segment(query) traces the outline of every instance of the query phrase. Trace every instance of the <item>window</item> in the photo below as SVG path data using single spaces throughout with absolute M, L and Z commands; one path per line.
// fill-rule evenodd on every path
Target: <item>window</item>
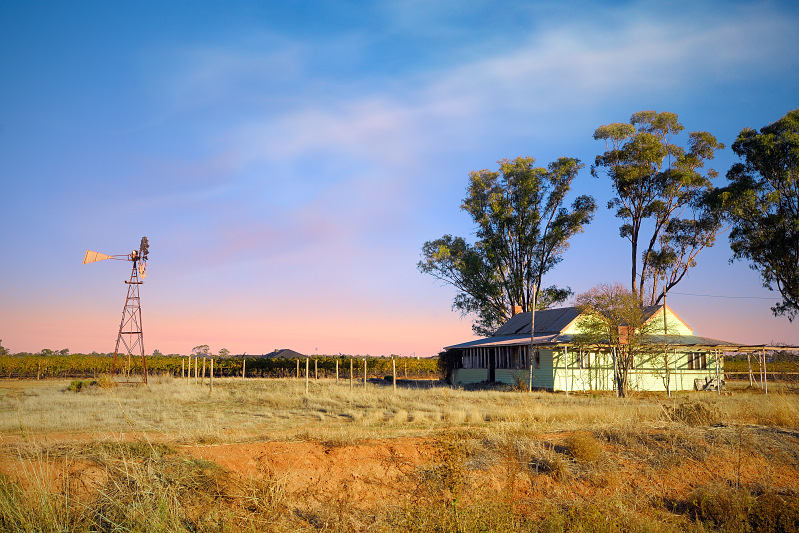
M 579 368 L 586 369 L 591 369 L 590 360 L 590 353 L 586 353 L 581 351 L 578 356 L 579 362 Z
M 707 369 L 707 362 L 706 353 L 702 352 L 693 352 L 687 354 L 688 369 L 696 370 L 703 369 Z
M 538 369 L 540 368 L 540 354 L 539 350 L 535 350 L 534 354 L 535 358 L 535 368 Z

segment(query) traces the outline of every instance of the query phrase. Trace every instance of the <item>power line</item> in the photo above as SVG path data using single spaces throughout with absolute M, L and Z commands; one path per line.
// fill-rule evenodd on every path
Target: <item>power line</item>
M 668 294 L 684 295 L 688 296 L 703 297 L 715 298 L 732 299 L 751 299 L 770 300 L 774 300 L 774 298 L 770 297 L 741 296 L 717 295 L 686 293 L 677 292 L 673 291 L 669 291 Z

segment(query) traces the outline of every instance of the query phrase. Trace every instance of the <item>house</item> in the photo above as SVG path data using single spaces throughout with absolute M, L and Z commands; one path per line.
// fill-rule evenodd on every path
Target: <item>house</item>
M 580 333 L 581 312 L 576 306 L 536 311 L 535 316 L 535 335 L 531 338 L 531 312 L 516 313 L 490 337 L 445 347 L 451 366 L 448 378 L 452 384 L 468 384 L 484 382 L 523 383 L 527 386 L 531 380 L 533 388 L 561 391 L 614 390 L 614 352 L 609 345 L 587 345 L 576 342 Z M 747 346 L 695 335 L 693 329 L 667 305 L 645 307 L 645 320 L 649 331 L 644 341 L 649 348 L 645 354 L 635 358 L 628 375 L 628 390 L 647 391 L 665 391 L 667 381 L 670 390 L 691 390 L 723 379 L 723 352 L 753 351 L 764 347 Z M 531 340 L 534 350 L 530 358 Z

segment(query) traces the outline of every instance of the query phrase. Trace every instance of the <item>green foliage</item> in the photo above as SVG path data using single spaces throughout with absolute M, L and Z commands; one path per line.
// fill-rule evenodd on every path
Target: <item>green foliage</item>
M 77 354 L 66 356 L 43 356 L 39 354 L 19 354 L 15 355 L 0 356 L 0 376 L 13 377 L 45 378 L 62 377 L 91 377 L 111 373 L 113 360 L 111 356 L 97 354 L 93 355 Z M 296 374 L 296 359 L 262 358 L 246 358 L 247 375 L 257 377 L 290 377 Z M 408 376 L 421 377 L 430 377 L 438 374 L 437 358 L 429 358 L 397 357 L 397 371 L 403 373 L 407 367 Z M 348 369 L 350 359 L 356 359 L 354 369 L 357 375 L 362 375 L 363 357 L 353 358 L 349 356 L 321 356 L 316 358 L 320 375 L 334 375 L 336 362 L 338 360 L 340 372 L 344 372 L 345 364 Z M 159 374 L 180 375 L 182 362 L 186 359 L 181 356 L 147 357 L 148 372 L 152 375 Z M 242 366 L 242 358 L 228 358 L 215 360 L 214 372 L 216 376 L 231 376 L 240 375 Z M 392 369 L 391 358 L 367 357 L 369 374 L 382 374 L 390 373 Z M 134 357 L 131 361 L 131 372 L 136 375 L 142 372 L 142 359 Z M 118 373 L 127 362 L 126 358 L 118 357 L 116 369 Z
M 437 365 L 440 377 L 449 383 L 451 383 L 452 372 L 457 368 L 462 359 L 459 351 L 455 350 L 446 350 L 439 353 L 437 360 Z
M 91 384 L 82 380 L 73 380 L 67 388 L 68 391 L 75 392 L 79 392 L 87 386 Z
M 744 161 L 734 165 L 727 174 L 731 184 L 721 192 L 722 201 L 732 222 L 730 242 L 734 260 L 748 260 L 752 269 L 759 272 L 765 287 L 778 290 L 783 298 L 772 309 L 775 315 L 786 315 L 792 321 L 799 312 L 799 109 L 789 112 L 780 120 L 757 131 L 747 128 L 741 131 L 731 148 Z
M 583 227 L 591 221 L 596 208 L 594 198 L 585 195 L 577 197 L 568 210 L 564 205 L 574 179 L 583 165 L 574 158 L 561 158 L 544 168 L 534 166 L 535 160 L 530 157 L 519 157 L 513 160 L 501 160 L 499 171 L 482 170 L 471 172 L 467 194 L 461 206 L 472 218 L 477 227 L 475 244 L 471 245 L 462 238 L 447 235 L 423 245 L 422 260 L 416 265 L 420 271 L 455 287 L 459 291 L 452 306 L 464 315 L 475 315 L 474 332 L 483 335 L 490 334 L 510 317 L 513 306 L 521 306 L 524 311 L 530 311 L 537 302 L 544 307 L 563 301 L 571 294 L 570 290 L 553 287 L 541 289 L 542 277 L 560 262 L 572 236 L 583 231 Z
M 642 302 L 657 303 L 662 299 L 663 293 L 680 282 L 690 268 L 695 267 L 697 254 L 703 249 L 711 246 L 722 229 L 721 215 L 713 200 L 713 187 L 711 181 L 718 173 L 710 168 L 703 171 L 705 162 L 713 159 L 716 151 L 725 147 L 706 131 L 689 133 L 688 151 L 671 140 L 684 129 L 675 113 L 642 111 L 632 115 L 629 124 L 617 123 L 601 126 L 594 132 L 594 139 L 605 141 L 606 151 L 596 157 L 591 173 L 596 176 L 603 172 L 611 179 L 616 196 L 608 203 L 608 209 L 616 209 L 616 216 L 624 221 L 619 234 L 631 242 L 631 289 Z M 642 237 L 646 243 L 639 258 L 639 241 Z M 658 293 L 658 283 L 663 280 L 664 289 Z

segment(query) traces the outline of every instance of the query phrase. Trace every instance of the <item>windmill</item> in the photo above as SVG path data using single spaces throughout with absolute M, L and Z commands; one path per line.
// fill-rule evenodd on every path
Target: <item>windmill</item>
M 128 286 L 126 299 L 123 311 L 113 358 L 112 375 L 116 373 L 117 357 L 121 344 L 128 356 L 128 369 L 133 356 L 141 356 L 143 372 L 143 382 L 147 384 L 147 368 L 143 342 L 142 321 L 139 293 L 139 286 L 144 283 L 139 279 L 146 277 L 146 267 L 149 250 L 149 243 L 147 237 L 142 237 L 139 250 L 134 250 L 130 253 L 125 255 L 109 255 L 87 250 L 82 264 L 86 264 L 109 259 L 131 261 L 132 265 L 130 280 L 125 282 Z

